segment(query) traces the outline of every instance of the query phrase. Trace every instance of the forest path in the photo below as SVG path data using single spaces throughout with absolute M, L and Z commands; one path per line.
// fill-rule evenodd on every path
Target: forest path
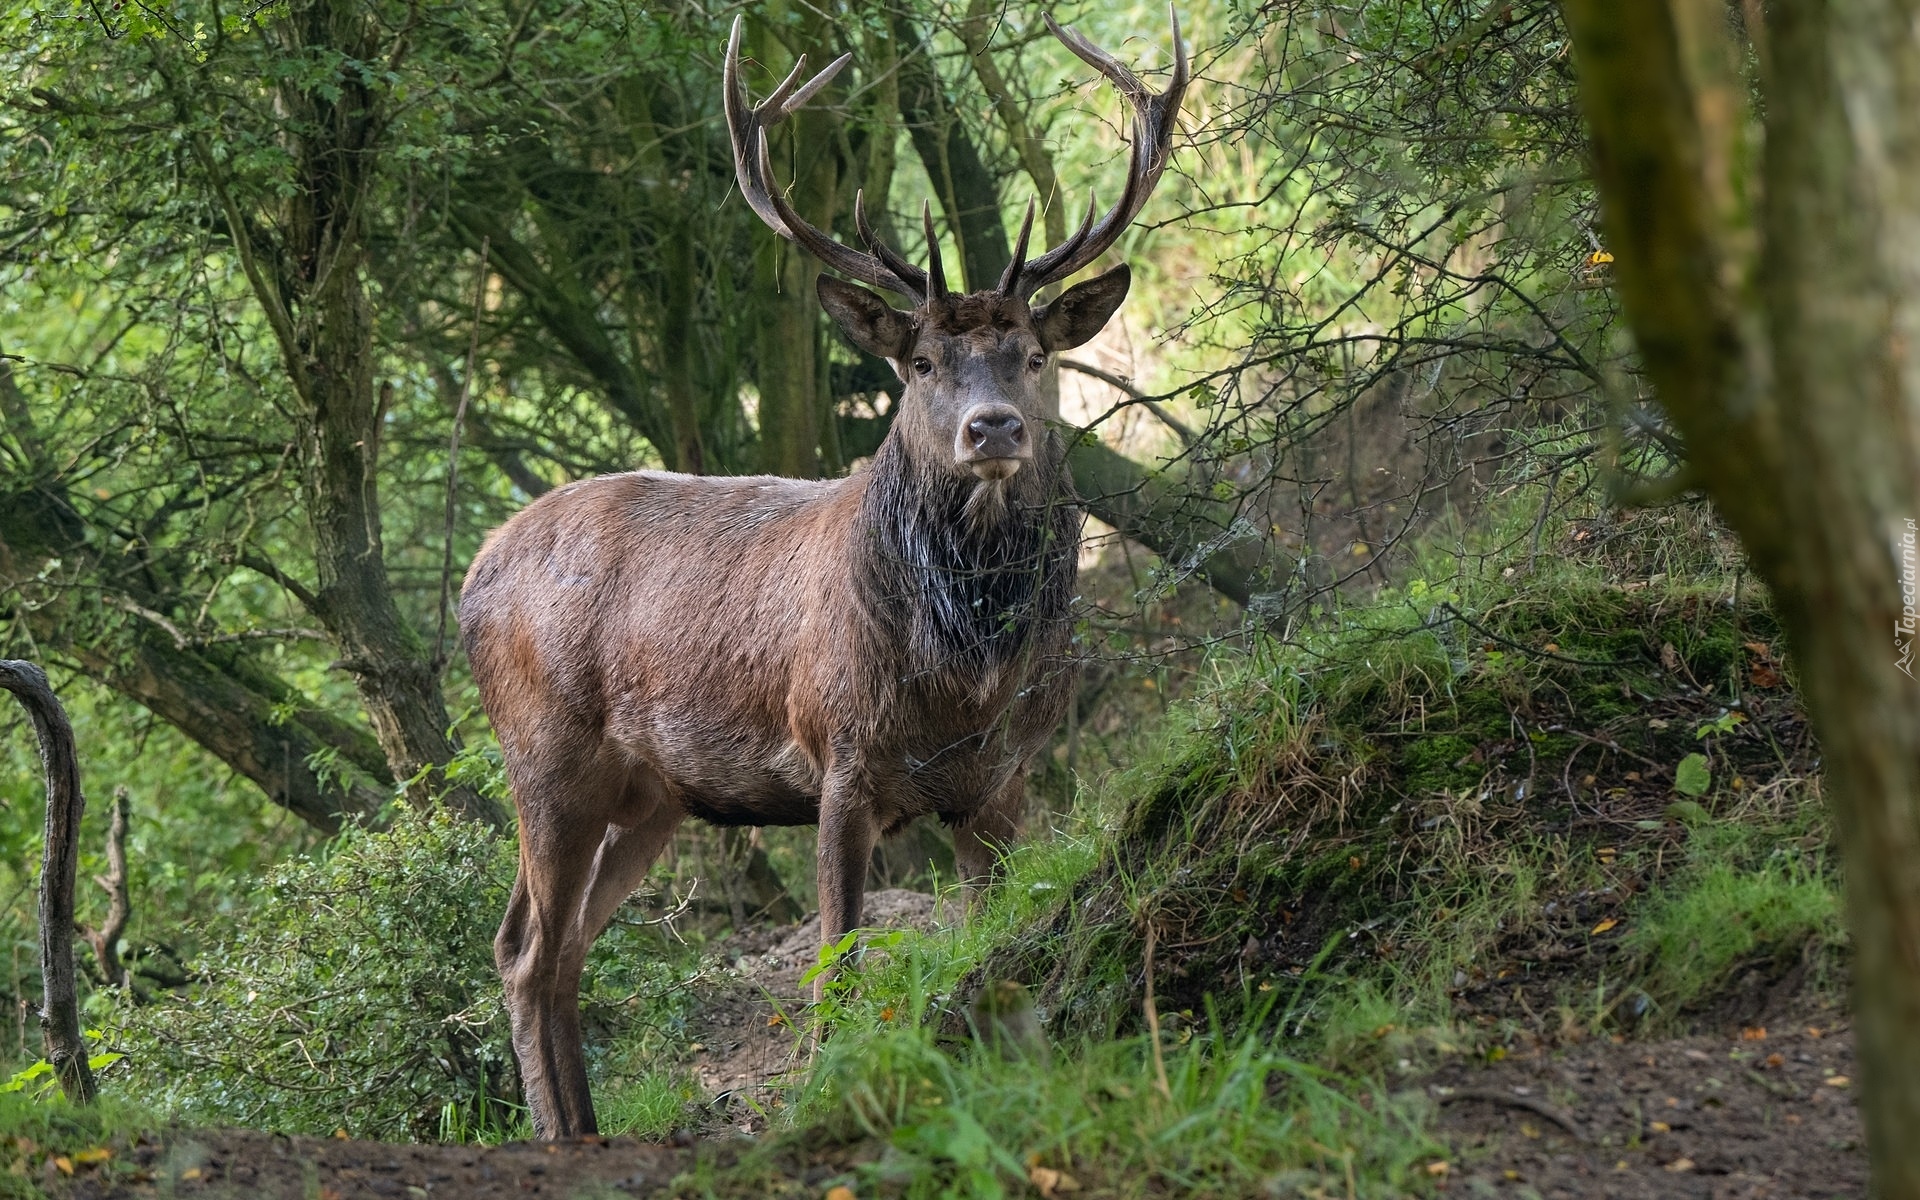
M 1648 1042 L 1599 1040 L 1493 1064 L 1451 1063 L 1426 1084 L 1442 1107 L 1437 1133 L 1455 1150 L 1447 1171 L 1449 1190 L 1465 1194 L 1576 1200 L 1787 1200 L 1865 1197 L 1868 1172 L 1851 1033 L 1796 1021 L 1791 1028 L 1760 1029 Z
M 1735 1034 L 1639 1042 L 1595 1041 L 1489 1065 L 1458 1061 L 1421 1083 L 1441 1104 L 1437 1132 L 1453 1149 L 1446 1173 L 1432 1176 L 1433 1193 L 1538 1200 L 1825 1200 L 1866 1195 L 1867 1165 L 1853 1087 L 1854 1053 L 1850 1032 L 1797 1027 L 1756 1039 Z M 876 1158 L 881 1148 L 864 1144 L 784 1148 L 766 1169 L 727 1183 L 715 1178 L 754 1145 L 747 1137 L 710 1139 L 698 1145 L 648 1145 L 625 1139 L 541 1145 L 402 1145 L 215 1130 L 182 1132 L 161 1145 L 139 1145 L 106 1175 L 88 1167 L 71 1180 L 46 1167 L 47 1192 L 71 1200 L 144 1200 L 151 1197 L 261 1198 L 265 1200 L 378 1200 L 433 1197 L 491 1200 L 536 1196 L 567 1200 L 702 1193 L 703 1186 L 674 1188 L 675 1177 L 706 1177 L 713 1195 L 818 1197 L 851 1178 L 855 1164 Z M 1081 1174 L 1088 1200 L 1112 1193 L 1094 1169 Z M 1272 1194 L 1289 1196 L 1280 1173 Z M 1132 1193 L 1140 1180 L 1114 1180 Z
M 791 1075 L 807 1065 L 806 1010 L 812 988 L 800 981 L 819 958 L 819 922 L 817 914 L 795 925 L 758 928 L 734 935 L 724 946 L 735 967 L 722 986 L 703 996 L 690 1029 L 697 1045 L 691 1068 L 710 1100 L 709 1109 L 718 1119 L 756 1133 L 766 1123 L 755 1109 L 765 1109 Z M 868 893 L 863 916 L 867 927 L 878 930 L 905 928 L 926 930 L 959 915 L 943 912 L 943 902 L 930 894 L 902 889 L 889 889 Z

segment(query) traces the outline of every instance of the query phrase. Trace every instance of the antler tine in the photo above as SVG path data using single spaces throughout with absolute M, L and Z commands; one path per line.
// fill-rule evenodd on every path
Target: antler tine
M 1030 199 L 1011 259 L 1000 280 L 996 290 L 1002 295 L 1012 295 L 1025 265 L 1025 257 L 1029 242 L 1036 210 L 1035 201 Z
M 927 279 L 925 272 L 899 255 L 880 239 L 870 224 L 864 208 L 864 189 L 857 189 L 854 210 L 856 232 L 887 269 L 904 282 L 916 287 L 916 298 L 925 298 Z
M 1014 292 L 1023 298 L 1086 267 L 1108 249 L 1143 208 L 1168 163 L 1180 105 L 1190 80 L 1188 58 L 1180 38 L 1178 16 L 1169 5 L 1174 45 L 1174 63 L 1165 92 L 1154 93 L 1136 74 L 1078 32 L 1059 25 L 1049 13 L 1044 18 L 1051 32 L 1079 58 L 1096 68 L 1122 92 L 1134 109 L 1128 178 L 1118 203 L 1095 221 L 1091 204 L 1087 219 L 1072 237 L 1014 272 Z
M 950 296 L 945 281 L 942 255 L 932 219 L 930 201 L 923 199 L 923 223 L 929 258 L 927 296 L 928 300 L 945 300 Z
M 908 296 L 918 302 L 923 296 L 923 281 L 898 273 L 885 261 L 846 247 L 799 216 L 773 181 L 766 131 L 778 125 L 828 84 L 851 60 L 851 54 L 841 56 L 803 85 L 795 86 L 807 66 L 804 54 L 770 96 L 758 106 L 750 105 L 738 68 L 744 20 L 737 14 L 729 35 L 723 69 L 723 101 L 734 157 L 737 181 L 748 206 L 774 233 L 805 248 L 828 266 L 855 279 Z

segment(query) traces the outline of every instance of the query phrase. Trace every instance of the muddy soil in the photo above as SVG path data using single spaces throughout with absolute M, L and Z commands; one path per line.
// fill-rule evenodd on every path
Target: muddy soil
M 1722 1036 L 1701 1036 L 1656 1042 L 1590 1043 L 1486 1065 L 1453 1064 L 1428 1082 L 1428 1091 L 1442 1106 L 1438 1132 L 1456 1151 L 1441 1185 L 1450 1194 L 1560 1200 L 1783 1200 L 1866 1196 L 1868 1179 L 1863 1130 L 1855 1099 L 1854 1046 L 1848 1031 L 1797 1022 L 1793 1028 L 1752 1028 Z

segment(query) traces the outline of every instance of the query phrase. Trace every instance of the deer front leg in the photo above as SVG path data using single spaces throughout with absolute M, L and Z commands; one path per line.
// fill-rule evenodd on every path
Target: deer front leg
M 830 776 L 822 797 L 818 841 L 818 882 L 822 948 L 830 946 L 861 924 L 865 882 L 878 833 L 870 790 L 855 785 L 851 778 Z M 814 979 L 813 997 L 816 1004 L 823 999 L 827 974 L 823 972 Z

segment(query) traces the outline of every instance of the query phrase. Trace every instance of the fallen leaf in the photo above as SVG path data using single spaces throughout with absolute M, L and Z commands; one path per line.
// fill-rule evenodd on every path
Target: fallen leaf
M 1592 251 L 1589 257 L 1588 262 L 1590 266 L 1598 266 L 1614 262 L 1614 257 L 1610 252 L 1603 249 Z
M 1743 1029 L 1740 1036 L 1742 1041 L 1763 1041 L 1767 1039 L 1769 1033 L 1765 1027 L 1748 1027 Z
M 62 1174 L 70 1176 L 74 1174 L 73 1162 L 66 1156 L 55 1156 L 52 1161 L 54 1165 Z
M 337 1189 L 323 1185 L 320 1191 L 320 1200 L 344 1200 L 343 1194 Z
M 895 1011 L 894 1007 L 889 1005 L 882 1008 L 879 1015 L 880 1019 L 884 1022 L 889 1022 L 895 1017 Z
M 1517 1182 L 1520 1178 L 1520 1174 L 1517 1170 L 1509 1168 L 1503 1171 L 1503 1177 L 1509 1181 Z
M 1825 1079 L 1824 1082 L 1827 1086 L 1843 1088 L 1850 1086 L 1851 1081 L 1850 1078 L 1844 1075 L 1834 1075 Z
M 1749 681 L 1754 687 L 1762 689 L 1769 689 L 1777 687 L 1782 683 L 1782 675 L 1768 663 L 1756 663 L 1751 666 L 1749 673 Z
M 1029 1168 L 1029 1179 L 1040 1192 L 1043 1197 L 1052 1197 L 1057 1194 L 1079 1190 L 1080 1186 L 1075 1178 L 1063 1171 L 1036 1165 Z
M 1648 722 L 1648 728 L 1655 730 L 1663 730 L 1669 728 L 1670 723 L 1667 719 L 1657 718 L 1651 718 Z
M 1363 859 L 1359 856 L 1350 856 L 1349 861 L 1350 870 L 1358 871 L 1363 866 Z
M 1660 663 L 1664 669 L 1670 672 L 1679 671 L 1681 664 L 1681 660 L 1675 647 L 1670 643 L 1664 643 L 1661 648 L 1659 654 Z
M 856 1196 L 852 1189 L 844 1185 L 836 1185 L 825 1193 L 824 1200 L 856 1200 Z
M 76 1152 L 72 1157 L 75 1164 L 92 1165 L 108 1161 L 112 1156 L 112 1150 L 108 1147 L 96 1147 Z
M 1770 647 L 1765 642 L 1751 641 L 1743 644 L 1745 649 L 1763 659 L 1771 659 Z
M 1665 1165 L 1665 1170 L 1677 1173 L 1690 1171 L 1694 1169 L 1695 1165 L 1693 1161 L 1682 1156 Z
M 1669 1123 L 1658 1121 L 1649 1122 L 1649 1128 L 1652 1133 L 1664 1133 L 1671 1132 L 1671 1127 Z
M 1591 934 L 1596 935 L 1605 933 L 1616 927 L 1619 923 L 1617 919 L 1611 918 L 1607 918 L 1598 923 L 1591 931 Z
M 783 1025 L 787 1023 L 785 1015 L 780 1013 L 775 1013 L 767 1020 L 767 1026 L 771 1027 Z
M 1434 1177 L 1446 1177 L 1451 1171 L 1450 1163 L 1445 1160 L 1437 1160 L 1428 1164 L 1425 1169 L 1427 1174 Z
M 332 1137 L 337 1140 L 347 1140 L 349 1136 L 347 1131 L 343 1128 L 337 1128 L 333 1133 Z
M 189 1167 L 180 1173 L 179 1179 L 183 1181 L 190 1181 L 199 1179 L 202 1175 L 202 1169 L 197 1167 Z
M 1595 852 L 1596 858 L 1603 864 L 1610 864 L 1615 861 L 1617 854 L 1617 848 L 1610 846 L 1596 848 Z
M 1810 1038 L 1818 1039 L 1823 1036 L 1823 1030 L 1817 1027 L 1809 1027 L 1805 1031 Z
M 1395 1031 L 1396 1027 L 1394 1024 L 1384 1024 L 1374 1029 L 1372 1036 L 1376 1039 L 1382 1038 Z
M 1532 1139 L 1538 1139 L 1541 1135 L 1540 1129 L 1530 1123 L 1523 1121 L 1520 1126 L 1520 1130 L 1525 1137 Z
M 1543 648 L 1546 653 L 1558 653 L 1561 647 L 1555 642 L 1550 641 L 1545 644 Z
M 1768 1055 L 1762 1064 L 1768 1068 L 1779 1068 L 1784 1066 L 1785 1060 L 1783 1054 L 1776 1052 Z

